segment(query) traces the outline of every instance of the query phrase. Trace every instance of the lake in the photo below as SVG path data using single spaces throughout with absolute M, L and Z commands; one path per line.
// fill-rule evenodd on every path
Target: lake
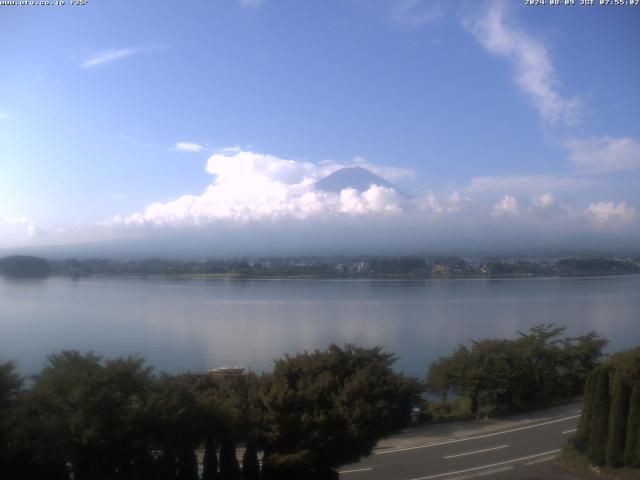
M 273 359 L 287 353 L 326 347 L 331 342 L 353 342 L 362 346 L 381 345 L 400 356 L 395 368 L 423 378 L 431 361 L 452 351 L 459 342 L 490 337 L 516 337 L 517 333 L 542 322 L 569 325 L 567 332 L 574 336 L 594 330 L 611 340 L 610 352 L 640 344 L 640 276 L 585 278 L 548 278 L 485 280 L 375 281 L 361 280 L 198 280 L 139 278 L 86 278 L 76 280 L 60 277 L 37 280 L 9 280 L 0 276 L 0 358 L 17 360 L 20 373 L 29 374 L 37 372 L 48 354 L 64 349 L 90 350 L 107 356 L 141 354 L 156 370 L 169 372 L 200 371 L 224 365 L 244 366 L 256 372 L 270 369 Z

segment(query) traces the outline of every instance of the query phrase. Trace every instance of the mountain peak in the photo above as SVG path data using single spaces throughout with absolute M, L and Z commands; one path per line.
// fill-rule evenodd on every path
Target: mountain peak
M 345 167 L 334 172 L 323 179 L 318 181 L 315 185 L 318 189 L 331 192 L 338 193 L 344 189 L 351 188 L 355 189 L 361 192 L 368 190 L 373 185 L 377 185 L 383 187 L 396 189 L 397 190 L 395 186 L 385 179 L 362 167 L 357 166 L 353 167 Z

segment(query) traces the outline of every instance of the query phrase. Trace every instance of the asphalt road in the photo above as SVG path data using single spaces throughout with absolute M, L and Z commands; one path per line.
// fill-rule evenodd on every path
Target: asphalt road
M 395 449 L 392 442 L 387 444 L 359 463 L 340 468 L 340 478 L 346 480 L 459 480 L 480 477 L 488 479 L 509 479 L 513 478 L 532 479 L 575 479 L 580 477 L 566 472 L 554 464 L 553 460 L 568 437 L 574 433 L 580 416 L 579 405 L 572 406 L 540 412 L 523 422 L 521 416 L 512 418 L 519 421 L 509 422 L 510 418 L 502 419 L 497 429 L 488 431 L 481 428 L 482 422 L 469 422 L 462 425 L 467 435 L 414 444 L 402 442 Z

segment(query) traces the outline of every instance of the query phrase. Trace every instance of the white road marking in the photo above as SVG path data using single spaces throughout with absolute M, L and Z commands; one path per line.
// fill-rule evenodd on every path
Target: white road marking
M 540 459 L 534 460 L 530 462 L 523 464 L 526 466 L 530 466 L 545 462 L 550 461 L 555 459 L 555 456 L 551 456 L 549 457 L 545 457 Z
M 482 472 L 475 475 L 477 477 L 487 476 L 512 470 L 515 468 L 511 466 L 507 466 L 501 468 L 495 469 L 488 471 Z
M 474 474 L 458 477 L 453 477 L 448 480 L 467 480 L 480 477 L 491 475 L 508 471 L 515 469 L 511 466 L 507 466 L 500 468 L 491 470 Z
M 368 467 L 368 468 L 355 469 L 351 470 L 346 470 L 340 471 L 337 473 L 342 474 L 355 473 L 360 472 L 371 471 L 372 469 L 372 467 Z
M 450 459 L 464 456 L 476 454 L 506 448 L 510 445 L 505 444 L 503 445 L 502 445 L 490 448 L 474 451 L 457 454 L 446 456 L 445 455 L 444 459 Z
M 539 427 L 575 419 L 580 417 L 580 414 L 568 417 L 549 421 L 533 425 L 515 428 L 503 431 L 486 434 L 458 439 L 454 439 L 445 441 L 414 446 L 374 452 L 377 455 L 387 454 L 405 451 L 432 447 L 479 439 L 525 430 Z
M 573 433 L 577 431 L 577 428 L 575 428 L 573 429 L 567 430 L 562 432 L 563 436 L 565 434 L 568 434 Z
M 444 473 L 421 477 L 414 478 L 410 480 L 426 480 L 464 473 L 489 468 L 505 465 L 543 456 L 547 456 L 556 453 L 560 452 L 560 448 L 556 450 L 548 451 L 528 456 L 487 465 L 476 467 L 466 469 L 457 471 Z

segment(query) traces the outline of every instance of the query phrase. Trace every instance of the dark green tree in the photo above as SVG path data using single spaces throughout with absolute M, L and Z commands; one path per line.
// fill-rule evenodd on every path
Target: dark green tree
M 622 466 L 624 459 L 624 452 L 631 390 L 624 376 L 619 372 L 614 375 L 611 397 L 611 404 L 609 416 L 609 423 L 608 440 L 605 458 L 607 464 L 616 467 Z
M 627 427 L 625 447 L 623 459 L 625 465 L 636 467 L 640 466 L 640 382 L 636 382 L 632 387 L 629 405 L 629 414 L 627 420 Z
M 197 458 L 194 450 L 187 445 L 181 449 L 178 456 L 177 469 L 178 475 L 177 473 L 178 480 L 199 480 Z
M 205 448 L 203 462 L 203 471 L 202 480 L 218 480 L 219 476 L 218 469 L 218 460 L 217 456 L 216 447 L 211 434 L 207 434 L 205 442 Z
M 397 358 L 379 348 L 364 349 L 349 345 L 342 347 L 332 345 L 325 351 L 307 352 L 277 360 L 272 374 L 265 376 L 261 396 L 264 413 L 262 443 L 270 452 L 268 458 L 270 466 L 282 477 L 288 471 L 295 471 L 299 478 L 310 478 L 314 473 L 356 461 L 362 456 L 370 454 L 377 441 L 399 430 L 409 422 L 413 406 L 417 404 L 421 390 L 417 381 L 394 372 L 391 367 Z
M 585 388 L 583 406 L 576 438 L 583 441 L 588 438 L 592 415 L 594 399 L 593 394 L 595 389 L 594 385 L 600 370 L 595 369 L 587 376 Z
M 609 426 L 610 394 L 610 369 L 607 365 L 598 368 L 597 378 L 594 383 L 593 400 L 593 407 L 591 415 L 591 422 L 589 430 L 587 456 L 590 462 L 595 465 L 605 465 L 605 454 L 607 445 Z
M 242 466 L 242 480 L 260 480 L 260 469 L 256 444 L 252 441 L 248 441 L 243 455 Z
M 241 473 L 238 461 L 236 455 L 236 446 L 234 440 L 228 435 L 225 436 L 222 442 L 220 457 L 220 480 L 241 480 Z
M 15 449 L 10 447 L 10 433 L 12 430 L 12 420 L 15 413 L 15 407 L 14 402 L 18 395 L 22 386 L 23 382 L 22 378 L 15 372 L 15 364 L 10 361 L 6 362 L 0 362 L 0 478 L 8 477 L 9 472 L 14 468 L 17 461 Z
M 29 402 L 35 432 L 30 433 L 36 438 L 39 450 L 38 455 L 44 458 L 57 458 L 72 465 L 75 480 L 111 478 L 118 478 L 127 476 L 137 454 L 146 448 L 147 434 L 145 426 L 138 421 L 146 398 L 151 380 L 150 371 L 141 358 L 123 358 L 103 362 L 99 356 L 71 351 L 65 351 L 50 356 L 40 374 L 36 376 L 29 397 Z

